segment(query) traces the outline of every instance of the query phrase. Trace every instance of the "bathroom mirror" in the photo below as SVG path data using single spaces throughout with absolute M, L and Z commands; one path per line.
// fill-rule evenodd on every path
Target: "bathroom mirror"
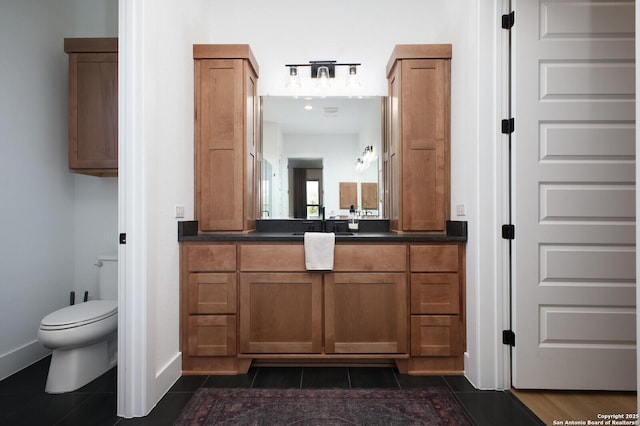
M 364 216 L 376 218 L 381 215 L 382 186 L 381 182 L 380 157 L 384 132 L 384 97 L 301 97 L 263 96 L 262 104 L 263 174 L 261 184 L 261 215 L 262 219 L 305 218 L 319 218 L 321 205 L 325 207 L 326 217 L 343 218 L 348 216 L 350 207 L 344 203 L 344 187 L 355 188 L 354 207 Z M 343 190 L 342 200 L 340 190 L 342 186 Z

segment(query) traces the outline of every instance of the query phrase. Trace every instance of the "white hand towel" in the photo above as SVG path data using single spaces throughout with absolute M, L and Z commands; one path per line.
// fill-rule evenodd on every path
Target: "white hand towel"
M 307 232 L 304 235 L 304 242 L 306 269 L 309 270 L 332 270 L 334 261 L 335 233 Z

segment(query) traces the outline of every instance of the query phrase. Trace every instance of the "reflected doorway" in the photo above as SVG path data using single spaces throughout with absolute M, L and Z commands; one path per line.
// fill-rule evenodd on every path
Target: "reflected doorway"
M 305 219 L 319 219 L 323 198 L 322 171 L 323 171 L 322 159 L 298 159 L 288 158 L 289 180 L 290 216 L 294 218 Z

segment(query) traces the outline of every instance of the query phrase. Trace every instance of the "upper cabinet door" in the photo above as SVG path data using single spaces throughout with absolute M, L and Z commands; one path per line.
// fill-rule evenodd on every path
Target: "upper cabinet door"
M 101 176 L 117 176 L 118 162 L 118 67 L 117 38 L 105 39 L 65 39 L 65 51 L 69 56 L 69 167 L 72 172 Z

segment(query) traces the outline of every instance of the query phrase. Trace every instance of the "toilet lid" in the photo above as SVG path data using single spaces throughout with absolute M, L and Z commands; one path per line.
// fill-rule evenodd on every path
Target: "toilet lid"
M 61 329 L 75 327 L 95 322 L 117 314 L 117 301 L 113 300 L 95 300 L 69 306 L 55 311 L 44 317 L 41 322 L 41 328 L 46 329 Z

